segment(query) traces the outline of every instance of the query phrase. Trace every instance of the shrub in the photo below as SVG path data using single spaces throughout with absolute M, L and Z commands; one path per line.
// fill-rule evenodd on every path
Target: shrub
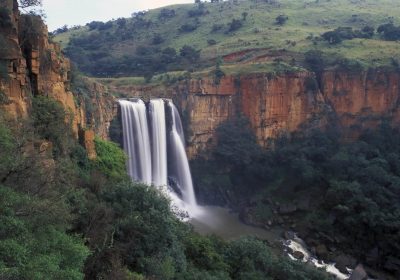
M 159 34 L 154 34 L 152 41 L 153 46 L 154 45 L 157 45 L 163 43 L 165 41 L 163 37 Z
M 315 78 L 313 77 L 307 77 L 305 81 L 305 84 L 306 90 L 313 92 L 317 92 L 319 88 L 318 85 L 318 84 Z
M 237 19 L 232 19 L 231 23 L 229 23 L 228 33 L 229 32 L 233 32 L 240 29 L 243 25 L 242 21 Z
M 400 26 L 398 27 L 394 26 L 393 23 L 387 23 L 389 24 L 384 24 L 378 27 L 377 32 L 383 35 L 383 39 L 391 41 L 400 40 Z
M 159 16 L 158 16 L 160 20 L 163 20 L 172 18 L 176 16 L 176 13 L 174 9 L 163 8 L 160 12 Z
M 288 19 L 288 16 L 284 15 L 280 15 L 278 16 L 277 16 L 275 20 L 276 24 L 280 25 L 284 25 Z
M 224 25 L 222 24 L 213 24 L 211 31 L 213 33 L 214 33 L 223 29 L 224 27 Z
M 198 28 L 199 27 L 195 24 L 185 24 L 181 26 L 178 30 L 179 32 L 183 33 L 187 33 L 192 32 Z
M 204 3 L 199 2 L 196 8 L 192 9 L 188 11 L 188 16 L 191 17 L 199 17 L 204 15 L 208 13 L 209 13 L 204 4 Z
M 180 56 L 186 59 L 191 62 L 195 62 L 199 59 L 200 55 L 200 51 L 195 50 L 193 47 L 186 45 L 180 49 Z
M 61 103 L 51 98 L 42 96 L 38 96 L 33 99 L 33 122 L 36 134 L 43 139 L 45 139 L 53 143 L 55 156 L 59 156 L 67 153 L 70 147 L 72 134 L 71 127 L 71 117 L 67 115 Z
M 208 39 L 210 40 L 207 40 L 208 45 L 210 46 L 215 45 L 217 44 L 216 40 L 212 39 Z
M 330 44 L 338 44 L 342 42 L 342 38 L 339 33 L 340 32 L 334 31 L 329 31 L 327 32 L 322 34 L 322 37 Z
M 97 156 L 97 158 L 94 163 L 95 168 L 99 169 L 101 171 L 106 175 L 111 178 L 116 179 L 122 179 L 126 178 L 126 167 L 125 165 L 127 158 L 125 154 L 118 145 L 112 142 L 104 141 L 99 138 L 95 138 L 95 145 Z
M 57 225 L 57 220 L 56 213 L 52 213 L 44 210 L 45 205 L 51 203 L 31 195 L 25 195 L 0 185 L 0 219 L 2 226 L 0 232 L 0 279 L 70 279 L 74 280 L 83 279 L 84 276 L 82 272 L 85 259 L 89 254 L 89 250 L 84 245 L 84 241 L 77 236 L 67 235 L 65 231 L 66 226 Z

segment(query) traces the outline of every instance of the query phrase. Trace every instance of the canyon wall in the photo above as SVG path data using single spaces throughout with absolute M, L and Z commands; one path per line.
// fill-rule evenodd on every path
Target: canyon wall
M 92 130 L 102 138 L 107 138 L 109 125 L 115 114 L 114 108 L 115 100 L 105 87 L 89 79 L 82 79 L 82 91 L 73 92 L 71 84 L 71 68 L 70 61 L 62 53 L 59 45 L 50 41 L 47 28 L 40 17 L 29 15 L 19 15 L 17 0 L 5 0 L 1 7 L 8 12 L 8 17 L 4 14 L 0 27 L 0 65 L 1 69 L 0 86 L 0 109 L 16 120 L 26 119 L 30 117 L 33 97 L 38 95 L 47 96 L 60 102 L 70 117 L 73 131 L 76 137 L 80 135 L 92 135 L 85 133 L 78 133 L 83 130 Z M 83 138 L 82 143 L 88 143 Z
M 193 158 L 201 151 L 206 149 L 216 141 L 215 131 L 219 124 L 239 114 L 243 114 L 248 118 L 260 145 L 267 147 L 271 142 L 282 134 L 304 129 L 317 128 L 323 128 L 330 124 L 334 124 L 339 126 L 345 139 L 355 139 L 364 128 L 374 128 L 384 119 L 389 120 L 394 124 L 400 124 L 399 96 L 400 73 L 393 71 L 376 69 L 355 73 L 332 69 L 324 72 L 321 76 L 319 83 L 313 73 L 307 71 L 277 75 L 273 75 L 262 73 L 237 76 L 227 76 L 221 79 L 220 84 L 215 84 L 213 78 L 192 79 L 170 86 L 153 86 L 117 88 L 110 89 L 122 93 L 126 96 L 133 96 L 145 99 L 160 97 L 173 99 L 180 109 L 185 123 L 188 127 L 188 154 Z
M 16 119 L 29 118 L 33 96 L 40 95 L 48 96 L 60 102 L 72 116 L 75 135 L 84 137 L 93 138 L 93 133 L 81 133 L 90 129 L 102 138 L 108 138 L 110 124 L 116 114 L 116 103 L 113 97 L 114 92 L 126 97 L 140 97 L 146 100 L 159 97 L 173 99 L 181 111 L 183 121 L 187 129 L 188 149 L 190 157 L 195 157 L 200 151 L 205 150 L 216 142 L 215 130 L 223 122 L 240 114 L 244 114 L 248 118 L 260 145 L 266 147 L 281 134 L 309 128 L 323 128 L 330 123 L 339 124 L 346 138 L 356 138 L 362 129 L 375 127 L 384 119 L 390 120 L 394 124 L 400 124 L 399 95 L 400 74 L 393 70 L 375 69 L 356 73 L 335 69 L 325 71 L 316 79 L 315 74 L 307 71 L 274 75 L 263 73 L 243 74 L 239 76 L 227 75 L 216 84 L 213 77 L 184 80 L 171 85 L 158 85 L 106 87 L 89 78 L 82 78 L 79 88 L 71 85 L 71 66 L 69 61 L 62 53 L 59 46 L 49 40 L 47 29 L 39 17 L 19 15 L 17 1 L 6 0 L 4 5 L 9 12 L 9 18 L 2 19 L 0 26 L 0 108 Z M 92 145 L 83 138 L 82 142 L 91 149 Z

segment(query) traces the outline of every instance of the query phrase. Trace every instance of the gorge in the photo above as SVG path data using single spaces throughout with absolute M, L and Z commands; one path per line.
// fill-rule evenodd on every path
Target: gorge
M 398 41 L 387 40 L 381 31 L 365 39 L 364 28 L 385 26 L 390 19 L 396 31 L 399 9 L 395 0 L 380 2 L 369 0 L 338 0 L 338 6 L 326 1 L 218 1 L 174 6 L 148 11 L 106 23 L 95 22 L 50 33 L 39 15 L 21 14 L 17 0 L 0 0 L 0 279 L 178 279 L 291 279 L 331 279 L 326 273 L 286 258 L 277 239 L 291 240 L 294 231 L 308 244 L 307 255 L 335 264 L 342 274 L 362 266 L 361 274 L 376 279 L 398 279 L 400 274 L 400 191 L 400 82 Z M 194 218 L 191 225 L 177 219 L 169 200 Z M 347 38 L 333 45 L 322 36 L 332 30 Z M 274 20 L 284 12 L 290 16 L 282 26 Z M 216 233 L 222 238 L 206 235 Z

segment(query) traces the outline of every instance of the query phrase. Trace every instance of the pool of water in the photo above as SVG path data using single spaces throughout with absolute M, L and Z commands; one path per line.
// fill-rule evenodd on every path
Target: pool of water
M 247 225 L 241 222 L 237 213 L 234 213 L 228 209 L 220 207 L 210 206 L 200 206 L 197 214 L 191 218 L 190 222 L 198 233 L 205 235 L 214 234 L 226 240 L 232 240 L 237 239 L 243 236 L 253 236 L 271 242 L 279 241 L 282 231 L 277 229 L 268 230 Z

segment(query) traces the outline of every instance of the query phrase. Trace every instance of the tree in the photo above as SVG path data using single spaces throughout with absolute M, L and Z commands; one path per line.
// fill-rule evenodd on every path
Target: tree
M 285 24 L 288 19 L 288 16 L 284 15 L 280 15 L 274 20 L 276 20 L 276 24 L 281 25 Z
M 231 23 L 229 25 L 229 30 L 227 31 L 232 32 L 233 32 L 241 28 L 243 25 L 242 21 L 237 19 L 232 19 Z
M 158 45 L 164 42 L 165 41 L 163 37 L 159 34 L 158 33 L 154 34 L 152 41 L 153 46 L 154 45 Z
M 387 23 L 389 24 L 384 24 L 378 27 L 377 32 L 381 34 L 383 34 L 383 38 L 386 40 L 393 41 L 399 40 L 400 38 L 400 28 L 392 24 L 394 23 Z
M 247 12 L 243 12 L 242 15 L 243 22 L 244 21 L 246 21 L 248 14 Z
M 225 75 L 221 68 L 222 60 L 223 59 L 219 58 L 217 60 L 216 67 L 214 71 L 214 84 L 219 85 L 221 80 Z
M 193 47 L 186 45 L 180 49 L 180 56 L 186 59 L 190 62 L 195 62 L 199 59 L 200 55 L 199 51 L 195 50 Z
M 30 7 L 41 6 L 42 4 L 42 0 L 19 0 L 19 7 L 23 9 L 30 8 Z
M 340 32 L 334 31 L 329 31 L 323 34 L 322 35 L 322 36 L 325 40 L 329 42 L 329 44 L 338 44 L 342 42 L 342 38 L 339 33 Z
M 374 27 L 370 26 L 366 26 L 361 30 L 362 32 L 363 34 L 364 32 L 365 37 L 368 38 L 372 38 L 374 34 L 375 31 Z
M 69 143 L 71 134 L 70 117 L 65 111 L 61 103 L 51 98 L 42 96 L 38 96 L 33 99 L 33 114 L 32 114 L 35 130 L 38 136 L 52 142 L 54 146 L 54 152 L 56 156 L 67 153 L 69 148 Z

